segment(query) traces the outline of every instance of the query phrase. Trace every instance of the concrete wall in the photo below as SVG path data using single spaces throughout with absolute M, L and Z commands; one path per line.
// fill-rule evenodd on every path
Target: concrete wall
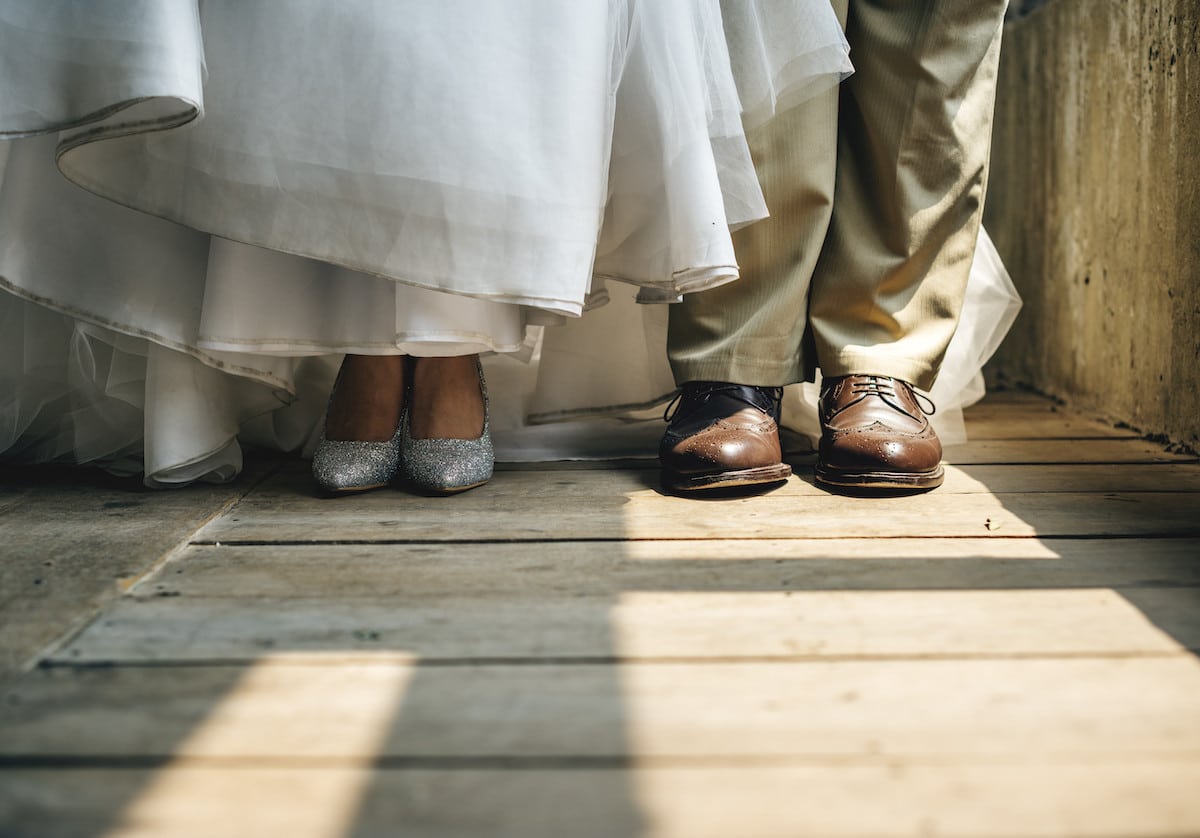
M 1024 310 L 992 367 L 1005 377 L 1200 450 L 1200 0 L 1047 0 L 1019 8 L 1006 27 L 995 127 L 992 177 L 985 221 L 1024 298 Z

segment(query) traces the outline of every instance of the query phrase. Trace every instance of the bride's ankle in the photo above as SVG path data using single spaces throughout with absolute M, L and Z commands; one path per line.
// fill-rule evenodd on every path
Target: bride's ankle
M 349 440 L 381 442 L 392 438 L 398 425 L 403 404 L 406 381 L 406 357 L 398 355 L 369 356 L 347 355 L 344 360 L 330 402 L 326 418 L 325 434 L 329 440 Z
M 411 434 L 414 439 L 477 439 L 483 434 L 485 410 L 478 369 L 478 355 L 437 358 L 419 358 L 414 363 L 410 416 Z

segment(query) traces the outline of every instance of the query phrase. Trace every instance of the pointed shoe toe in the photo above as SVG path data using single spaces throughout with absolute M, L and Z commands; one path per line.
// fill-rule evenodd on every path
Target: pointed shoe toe
M 475 439 L 436 438 L 414 439 L 411 435 L 410 412 L 406 409 L 400 423 L 402 452 L 401 473 L 408 483 L 418 490 L 431 494 L 443 495 L 456 494 L 485 484 L 491 479 L 494 469 L 494 450 L 490 430 L 487 389 L 481 366 L 477 366 L 484 410 L 484 422 L 481 436 Z
M 329 440 L 322 434 L 312 460 L 312 474 L 321 492 L 328 495 L 350 494 L 384 487 L 389 484 L 398 471 L 401 457 L 401 427 L 397 426 L 396 434 L 389 440 L 380 442 Z

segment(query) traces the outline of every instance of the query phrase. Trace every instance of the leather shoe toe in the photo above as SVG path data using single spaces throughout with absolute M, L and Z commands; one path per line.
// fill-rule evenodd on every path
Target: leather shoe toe
M 898 379 L 875 375 L 849 375 L 825 380 L 822 385 L 819 410 L 822 430 L 816 476 L 818 485 L 837 490 L 897 490 L 922 491 L 940 486 L 944 478 L 941 443 L 926 417 L 935 411 L 931 402 L 927 411 L 910 385 Z
M 791 467 L 783 463 L 778 431 L 779 388 L 765 388 L 721 382 L 688 382 L 668 410 L 666 416 L 670 422 L 659 449 L 664 486 L 674 491 L 689 492 L 708 489 L 724 489 L 781 482 L 791 475 Z

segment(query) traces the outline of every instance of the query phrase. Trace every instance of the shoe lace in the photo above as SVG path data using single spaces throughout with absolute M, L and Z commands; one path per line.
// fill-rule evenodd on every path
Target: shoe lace
M 895 385 L 896 379 L 888 377 L 868 375 L 860 377 L 852 383 L 852 394 L 856 396 L 878 396 L 894 406 L 899 407 L 894 401 L 897 397 Z M 936 406 L 929 397 L 913 388 L 909 388 L 915 399 L 918 407 L 927 417 L 936 414 Z
M 768 413 L 778 421 L 781 411 L 781 404 L 784 391 L 782 387 L 763 387 L 737 384 L 728 382 L 690 382 L 683 385 L 664 410 L 663 420 L 669 423 L 681 414 L 686 416 L 709 401 L 714 395 L 721 394 L 739 400 L 750 406 Z

